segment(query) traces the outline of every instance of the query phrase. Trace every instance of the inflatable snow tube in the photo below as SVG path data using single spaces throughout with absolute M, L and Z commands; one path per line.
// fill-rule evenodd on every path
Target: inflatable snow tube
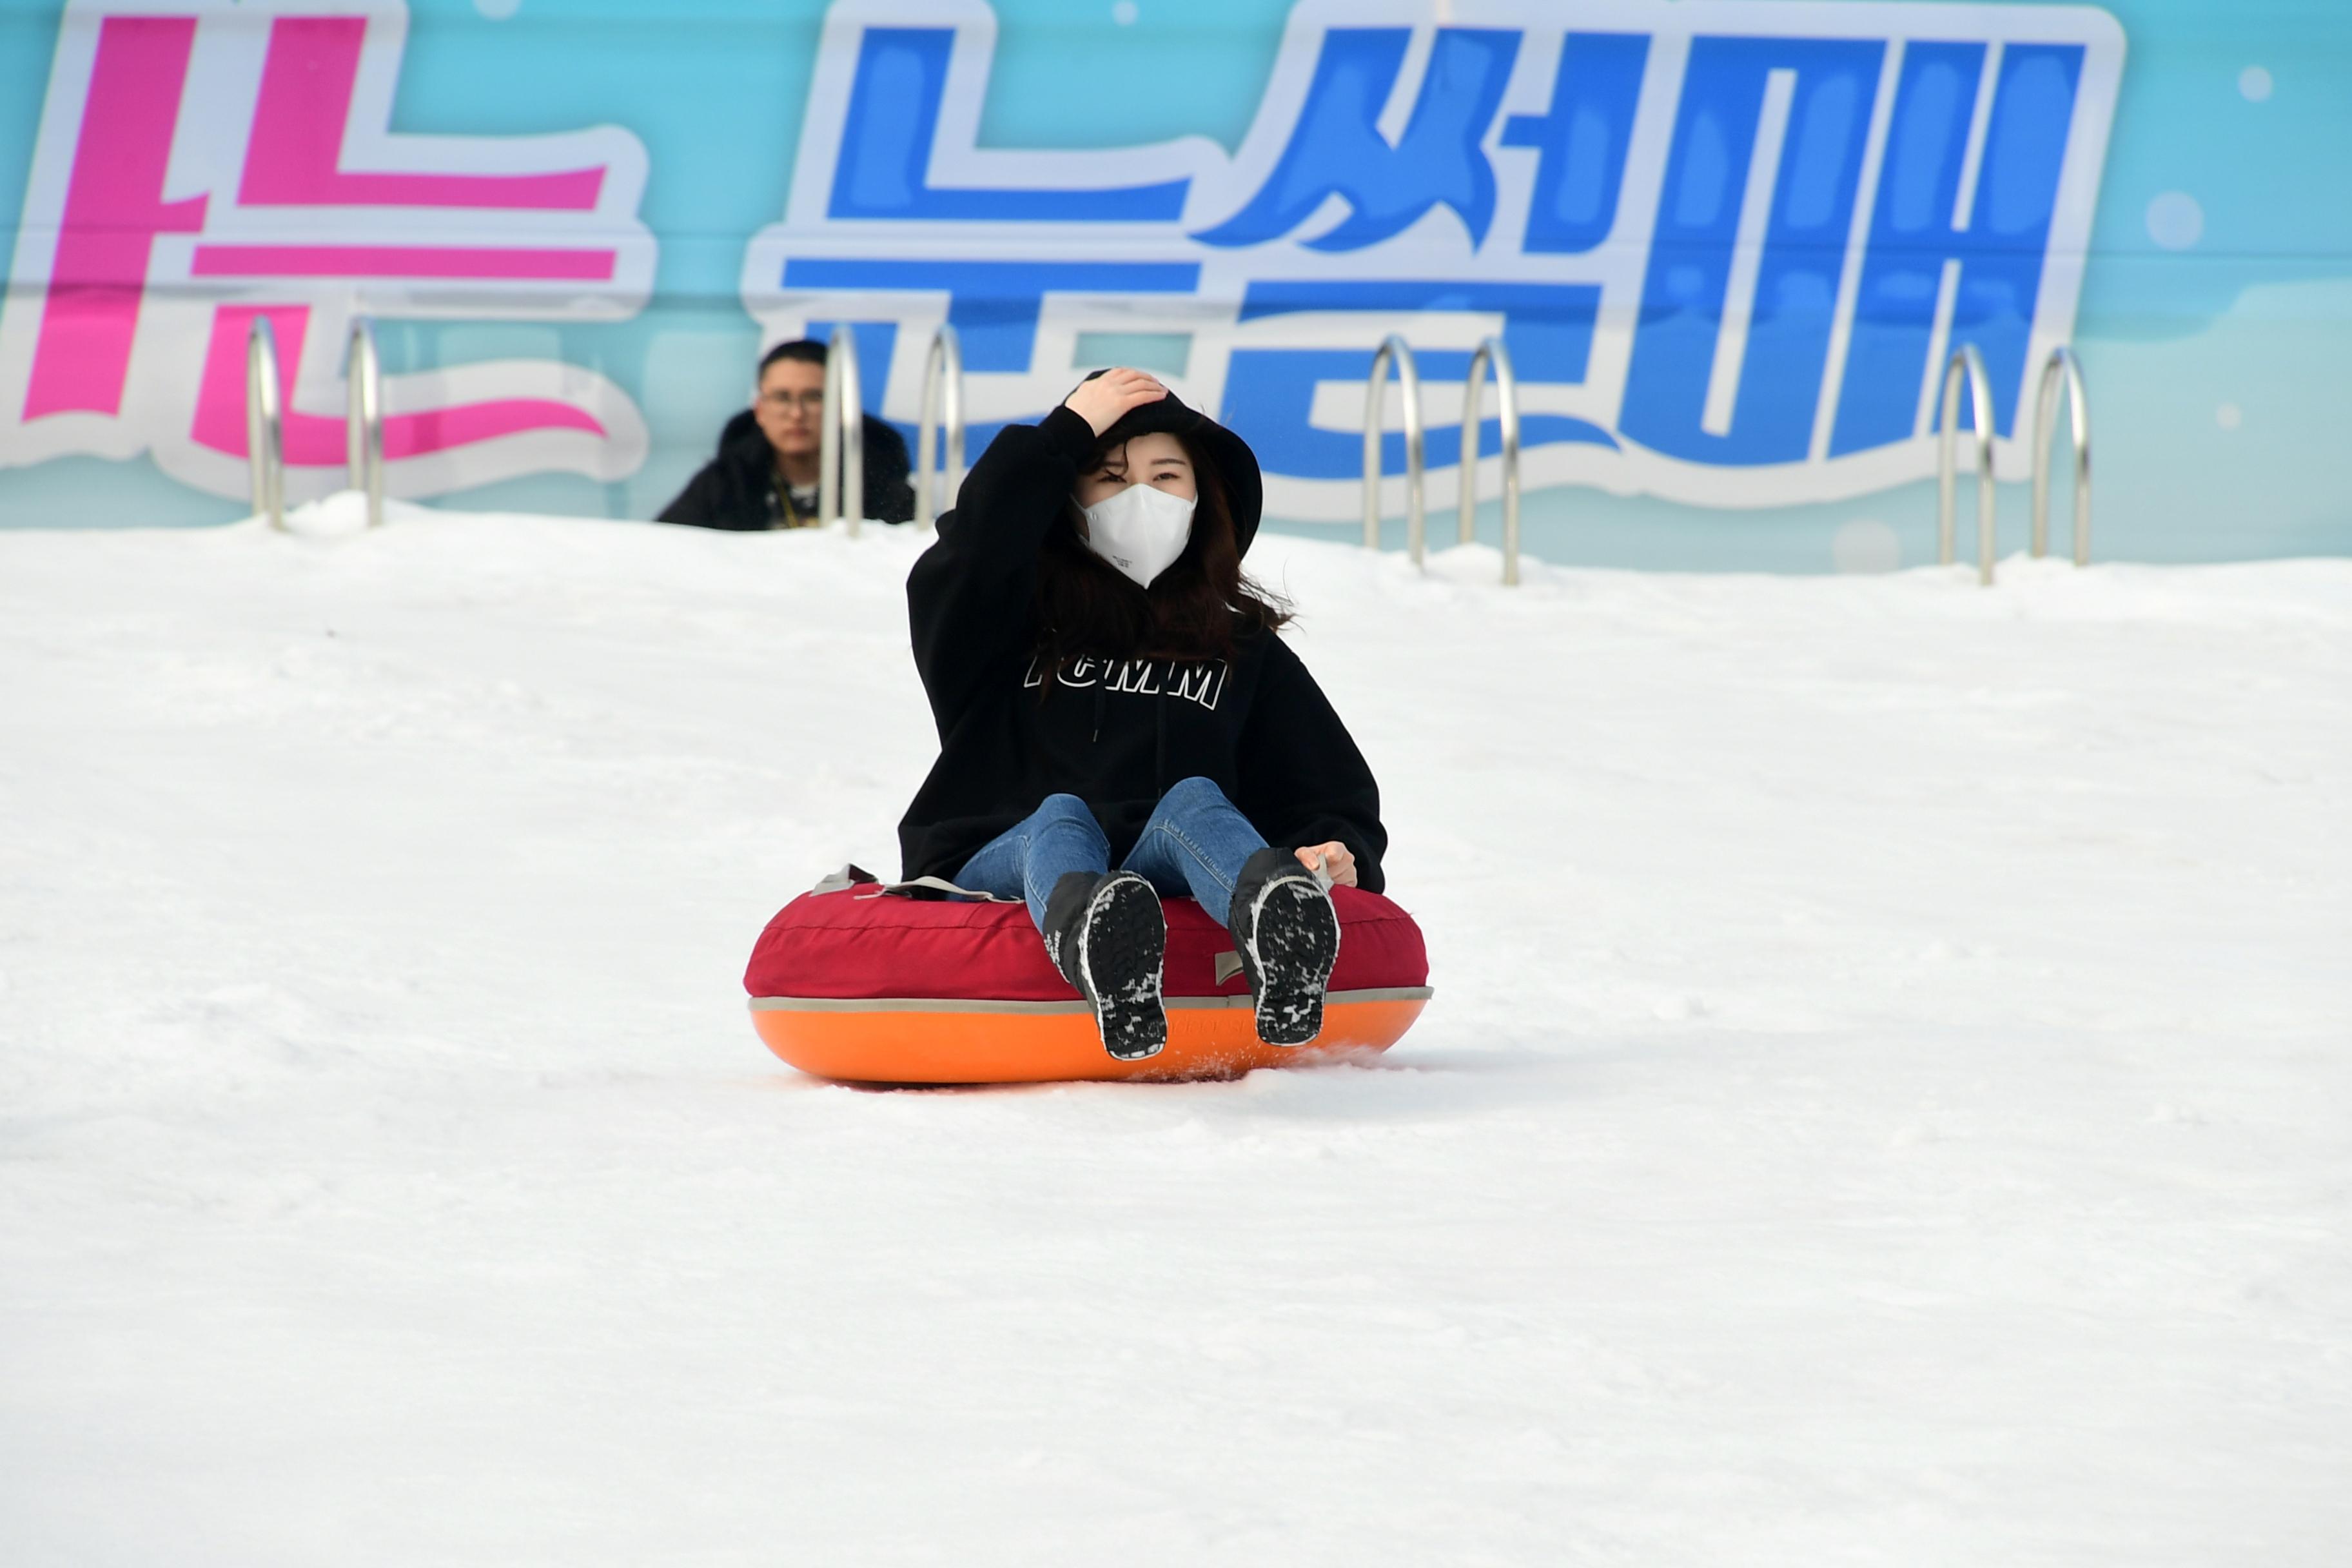
M 1304 1047 L 1271 1047 L 1256 1038 L 1253 1005 L 1229 934 L 1189 899 L 1168 899 L 1164 987 L 1171 1035 L 1166 1048 L 1149 1059 L 1122 1062 L 1104 1051 L 1090 1007 L 1051 965 L 1024 905 L 915 899 L 884 893 L 872 883 L 798 897 L 766 925 L 744 976 L 758 1035 L 783 1062 L 812 1075 L 852 1082 L 950 1084 L 1093 1079 L 1180 1079 L 1232 1077 L 1255 1069 L 1386 1049 L 1407 1031 L 1431 996 L 1423 934 L 1410 916 L 1384 897 L 1342 887 L 1331 890 L 1343 931 L 1318 1040 Z

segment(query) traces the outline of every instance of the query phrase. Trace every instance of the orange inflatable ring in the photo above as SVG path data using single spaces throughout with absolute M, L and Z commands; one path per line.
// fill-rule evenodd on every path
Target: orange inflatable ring
M 1052 967 L 1024 905 L 904 898 L 868 883 L 800 896 L 767 924 L 744 976 L 754 1026 L 764 1043 L 787 1064 L 814 1076 L 856 1082 L 952 1084 L 1095 1079 L 1195 1079 L 1384 1050 L 1408 1030 L 1431 997 L 1423 938 L 1410 916 L 1384 897 L 1342 887 L 1331 889 L 1343 931 L 1319 1037 L 1307 1047 L 1271 1047 L 1257 1039 L 1251 999 L 1228 933 L 1189 899 L 1168 899 L 1164 985 L 1171 1038 L 1160 1054 L 1135 1062 L 1111 1058 L 1103 1048 L 1090 1007 Z

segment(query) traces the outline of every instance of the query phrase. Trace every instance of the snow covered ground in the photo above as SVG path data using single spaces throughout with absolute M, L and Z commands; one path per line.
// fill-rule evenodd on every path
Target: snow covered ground
M 228 531 L 0 533 L 0 1551 L 8 1564 L 1013 1563 L 2334 1564 L 2352 1551 L 2352 562 L 2169 569 L 2008 563 L 1990 593 L 1958 568 L 1864 579 L 1672 577 L 1542 568 L 1506 593 L 1488 550 L 1403 560 L 1268 537 L 1253 564 L 1305 607 L 1297 639 L 1384 780 L 1393 891 L 1427 926 L 1438 999 L 1385 1061 L 1203 1086 L 877 1093 L 799 1078 L 757 1045 L 738 976 L 764 918 L 827 868 L 892 862 L 892 826 L 930 754 L 899 596 L 915 535 L 761 535 L 410 510 L 356 538 L 332 502 L 301 538 Z

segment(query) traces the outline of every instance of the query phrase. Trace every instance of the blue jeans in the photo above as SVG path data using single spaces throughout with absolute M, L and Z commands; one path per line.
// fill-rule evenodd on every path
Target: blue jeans
M 1173 784 L 1160 799 L 1120 868 L 1142 875 L 1162 897 L 1191 896 L 1220 926 L 1225 924 L 1234 883 L 1247 857 L 1266 846 L 1262 836 L 1211 780 L 1194 776 Z M 977 851 L 952 879 L 971 891 L 1024 898 L 1033 921 L 1043 930 L 1046 900 L 1061 875 L 1073 871 L 1103 873 L 1109 869 L 1109 843 L 1086 804 L 1074 795 L 1049 795 L 1034 813 Z

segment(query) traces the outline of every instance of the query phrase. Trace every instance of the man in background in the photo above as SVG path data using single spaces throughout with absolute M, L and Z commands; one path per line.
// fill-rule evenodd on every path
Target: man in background
M 717 454 L 659 515 L 659 521 L 739 531 L 814 526 L 819 519 L 818 486 L 826 344 L 804 338 L 777 345 L 761 361 L 754 405 L 731 418 L 721 434 Z M 893 523 L 909 521 L 914 513 L 909 461 L 904 440 L 891 426 L 869 415 L 863 416 L 864 508 L 868 517 Z

